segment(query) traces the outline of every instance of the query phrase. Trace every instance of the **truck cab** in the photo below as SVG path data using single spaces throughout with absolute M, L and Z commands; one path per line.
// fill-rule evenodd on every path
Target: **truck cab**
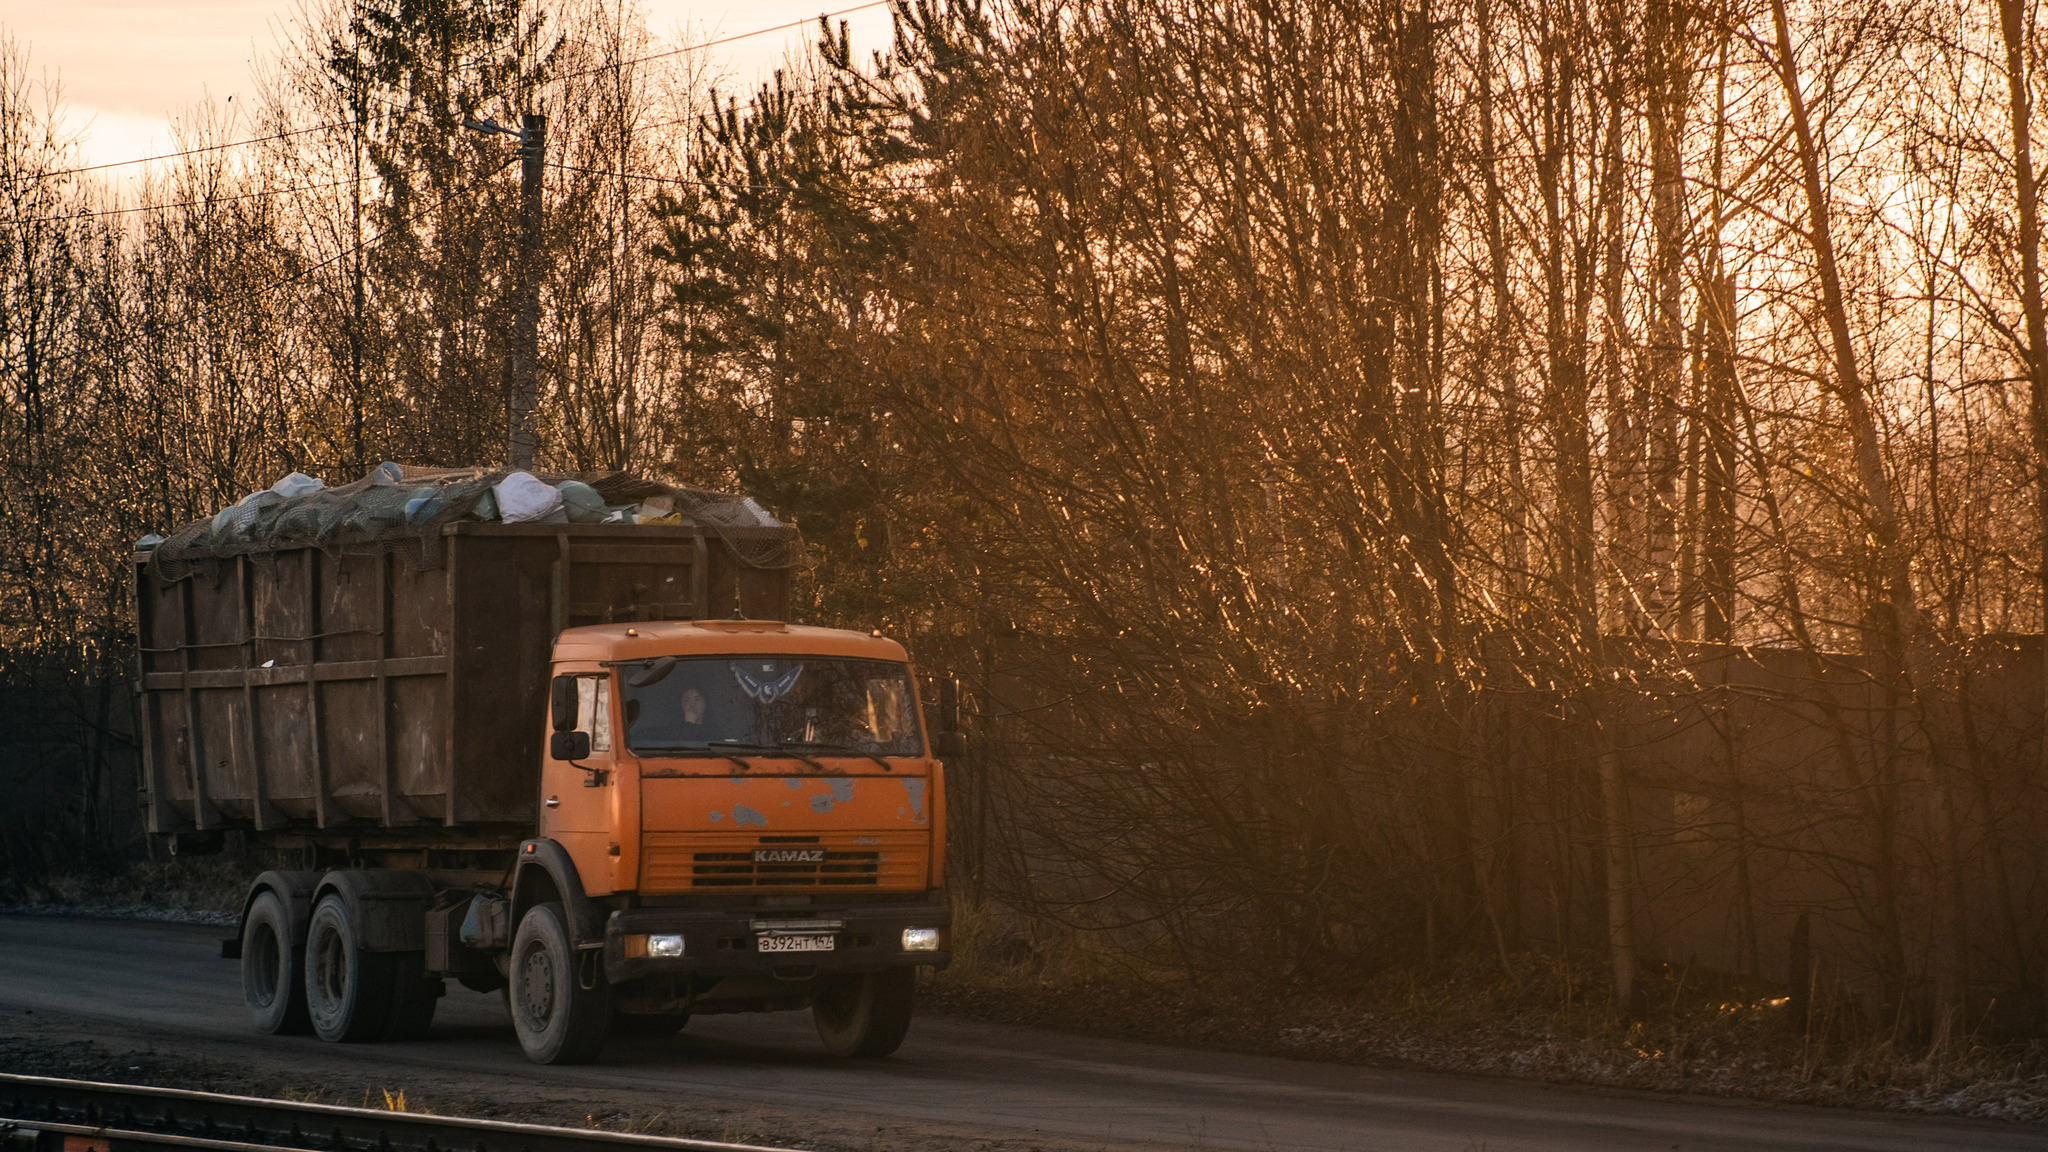
M 505 925 L 513 936 L 501 966 L 522 1043 L 537 1060 L 570 1058 L 593 1045 L 566 1016 L 617 1018 L 627 1028 L 658 1029 L 689 1014 L 812 1008 L 828 1050 L 848 1057 L 893 1051 L 908 1025 L 916 967 L 946 965 L 950 917 L 940 893 L 944 866 L 944 776 L 924 731 L 915 677 L 902 646 L 878 635 L 748 619 L 614 624 L 567 629 L 554 646 L 537 835 L 521 845 Z M 590 953 L 601 954 L 604 980 L 589 977 Z M 500 943 L 470 932 L 471 949 Z

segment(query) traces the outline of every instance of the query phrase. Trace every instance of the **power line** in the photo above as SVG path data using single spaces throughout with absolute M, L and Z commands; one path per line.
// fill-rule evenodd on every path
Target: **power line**
M 699 124 L 710 118 L 722 115 L 729 110 L 759 111 L 763 97 L 758 94 L 743 102 L 735 100 L 722 107 L 715 106 L 712 110 L 670 120 L 635 126 L 635 131 L 648 131 L 695 122 Z M 837 82 L 834 78 L 828 77 L 815 84 L 778 88 L 769 95 L 794 97 L 813 96 L 829 91 Z M 971 52 L 929 61 L 926 66 L 934 68 L 944 68 L 961 61 L 974 58 Z
M 663 184 L 729 188 L 743 190 L 779 191 L 789 189 L 779 185 L 759 185 L 730 183 L 614 171 L 550 161 L 546 165 L 551 168 L 612 178 Z
M 764 191 L 797 192 L 805 190 L 794 185 L 778 184 L 767 185 L 745 184 L 678 177 L 669 177 L 609 170 L 557 162 L 547 162 L 548 167 L 617 179 L 634 180 L 662 184 Z M 934 190 L 932 185 L 890 185 L 886 190 L 895 191 Z
M 351 121 L 339 121 L 260 137 L 192 148 L 177 152 L 83 166 L 39 174 L 44 179 L 180 158 L 280 140 L 315 132 L 350 127 Z M 806 18 L 649 55 L 559 75 L 551 79 L 551 83 L 593 75 L 609 70 L 696 51 L 753 37 L 809 25 L 813 18 Z M 822 14 L 817 19 L 830 19 L 893 3 L 896 0 L 869 0 L 869 2 Z M 399 109 L 406 114 L 415 114 L 409 109 Z M 396 108 L 395 103 L 379 101 Z
M 315 132 L 347 127 L 349 122 L 343 121 L 283 132 L 262 137 L 205 146 L 167 154 L 111 162 L 40 174 L 41 178 L 50 178 L 156 161 L 174 159 L 249 145 L 270 142 Z
M 107 209 L 99 209 L 37 217 L 0 220 L 0 227 L 71 220 L 228 203 L 250 199 L 345 186 L 357 182 L 351 179 L 295 187 L 263 190 L 234 195 Z
M 339 250 L 322 260 L 244 294 L 237 299 L 237 303 L 254 300 L 303 279 L 348 257 L 367 250 L 399 231 L 440 210 L 459 196 L 472 191 L 479 185 L 503 170 L 516 160 L 514 155 L 462 186 L 453 189 L 434 203 L 422 208 L 371 237 Z M 206 317 L 213 308 L 201 308 L 155 330 L 158 335 L 175 332 Z M 78 351 L 46 359 L 42 361 L 46 365 L 79 359 L 85 352 Z M 0 372 L 13 366 L 0 359 Z
M 619 68 L 697 51 L 762 35 L 807 26 L 818 20 L 827 20 L 865 10 L 892 4 L 896 0 L 869 0 L 869 2 L 774 26 L 757 29 L 632 59 L 618 61 L 556 76 L 548 82 L 553 83 L 597 74 Z

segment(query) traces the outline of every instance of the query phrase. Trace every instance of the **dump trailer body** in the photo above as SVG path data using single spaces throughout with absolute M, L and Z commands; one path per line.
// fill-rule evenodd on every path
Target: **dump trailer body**
M 321 841 L 373 839 L 381 848 L 449 852 L 513 848 L 535 825 L 545 712 L 553 641 L 564 628 L 599 623 L 786 615 L 789 569 L 750 565 L 755 550 L 796 539 L 794 528 L 643 524 L 514 524 L 462 521 L 444 525 L 434 567 L 402 549 L 302 546 L 181 562 L 173 579 L 145 552 L 133 558 L 149 828 L 160 836 L 239 828 Z

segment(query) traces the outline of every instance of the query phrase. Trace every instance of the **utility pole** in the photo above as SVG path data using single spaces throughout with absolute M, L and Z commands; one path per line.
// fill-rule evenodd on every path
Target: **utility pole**
M 522 169 L 519 241 L 514 280 L 514 322 L 512 327 L 509 370 L 507 467 L 528 470 L 533 464 L 535 441 L 531 420 L 537 397 L 537 365 L 539 305 L 539 253 L 542 241 L 544 160 L 546 117 L 538 114 L 524 114 L 520 133 Z

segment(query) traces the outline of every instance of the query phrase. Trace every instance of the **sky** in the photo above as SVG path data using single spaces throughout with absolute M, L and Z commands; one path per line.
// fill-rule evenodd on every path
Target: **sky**
M 0 30 L 28 55 L 32 75 L 60 82 L 69 126 L 82 134 L 83 163 L 102 164 L 171 151 L 169 124 L 172 117 L 201 104 L 227 105 L 231 96 L 253 101 L 251 64 L 274 57 L 282 34 L 300 11 L 300 0 L 0 0 Z M 865 0 L 767 0 L 737 4 L 721 0 L 639 0 L 650 31 L 667 40 L 688 28 L 698 40 L 723 38 L 802 20 L 806 25 L 712 47 L 715 70 L 748 85 L 812 39 L 818 14 L 852 8 Z M 888 7 L 875 4 L 847 14 L 858 57 L 886 45 L 889 30 Z

